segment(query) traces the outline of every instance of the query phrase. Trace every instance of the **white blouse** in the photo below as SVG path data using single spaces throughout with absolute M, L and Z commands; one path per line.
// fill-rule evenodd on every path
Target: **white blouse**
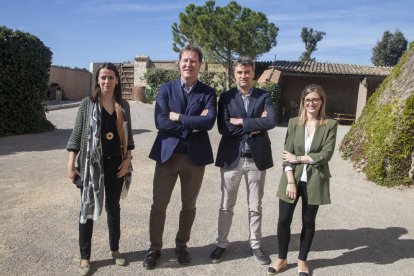
M 313 135 L 309 135 L 306 125 L 305 128 L 305 146 L 304 144 L 305 151 L 305 155 L 307 155 L 309 153 L 310 149 L 316 129 L 315 130 L 312 134 Z M 300 176 L 300 181 L 305 182 L 307 182 L 307 174 L 306 172 L 307 164 L 304 164 L 304 166 L 301 177 Z M 285 172 L 293 170 L 294 169 L 290 166 L 286 166 L 285 168 Z M 314 164 L 315 163 L 309 156 L 309 162 L 310 164 Z

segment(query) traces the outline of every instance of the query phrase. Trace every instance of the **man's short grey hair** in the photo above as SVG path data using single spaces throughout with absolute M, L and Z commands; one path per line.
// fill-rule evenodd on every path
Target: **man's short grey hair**
M 240 57 L 235 61 L 234 60 L 233 66 L 233 70 L 235 69 L 237 65 L 247 66 L 251 66 L 253 69 L 254 71 L 255 67 L 255 64 L 253 59 L 249 57 L 242 57 L 244 56 Z

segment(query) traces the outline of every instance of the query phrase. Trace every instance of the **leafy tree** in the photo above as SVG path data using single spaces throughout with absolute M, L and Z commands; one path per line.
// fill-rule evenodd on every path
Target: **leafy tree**
M 303 52 L 300 58 L 301 61 L 315 61 L 315 58 L 311 58 L 312 53 L 317 50 L 317 43 L 322 40 L 326 33 L 322 31 L 313 30 L 313 28 L 308 29 L 307 27 L 303 27 L 302 29 L 301 36 L 302 40 L 305 44 L 305 52 Z
M 401 31 L 397 30 L 393 33 L 389 31 L 385 31 L 382 38 L 372 50 L 372 55 L 371 62 L 376 66 L 393 66 L 397 64 L 402 54 L 406 51 L 408 42 Z
M 199 46 L 203 51 L 207 60 L 220 63 L 226 68 L 226 84 L 228 89 L 230 87 L 232 75 L 232 61 L 238 56 L 248 56 L 255 59 L 262 54 L 268 52 L 272 47 L 276 46 L 276 37 L 279 29 L 272 23 L 269 23 L 265 14 L 261 12 L 256 12 L 248 8 L 244 8 L 234 1 L 223 7 L 215 7 L 215 1 L 207 1 L 204 6 L 197 6 L 193 4 L 189 4 L 186 8 L 184 13 L 180 13 L 180 24 L 175 23 L 172 25 L 173 39 L 173 50 L 179 52 L 181 48 L 188 44 Z

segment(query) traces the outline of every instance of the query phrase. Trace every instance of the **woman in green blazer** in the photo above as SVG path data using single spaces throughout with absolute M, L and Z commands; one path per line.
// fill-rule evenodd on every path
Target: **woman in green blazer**
M 283 155 L 283 171 L 277 194 L 279 198 L 279 214 L 277 234 L 278 238 L 278 258 L 268 269 L 269 274 L 276 274 L 287 267 L 287 255 L 290 238 L 290 228 L 295 208 L 299 198 L 302 197 L 302 229 L 300 237 L 300 249 L 298 261 L 298 272 L 300 276 L 306 276 L 310 273 L 306 262 L 308 253 L 310 249 L 315 231 L 315 220 L 319 205 L 330 204 L 329 180 L 331 176 L 328 163 L 334 153 L 338 122 L 327 118 L 325 113 L 326 97 L 324 90 L 320 85 L 311 84 L 303 89 L 300 104 L 299 116 L 289 120 Z

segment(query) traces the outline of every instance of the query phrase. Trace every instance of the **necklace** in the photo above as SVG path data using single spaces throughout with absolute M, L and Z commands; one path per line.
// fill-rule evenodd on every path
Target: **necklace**
M 306 125 L 307 128 L 311 128 L 315 126 L 315 123 L 313 122 L 307 122 Z

